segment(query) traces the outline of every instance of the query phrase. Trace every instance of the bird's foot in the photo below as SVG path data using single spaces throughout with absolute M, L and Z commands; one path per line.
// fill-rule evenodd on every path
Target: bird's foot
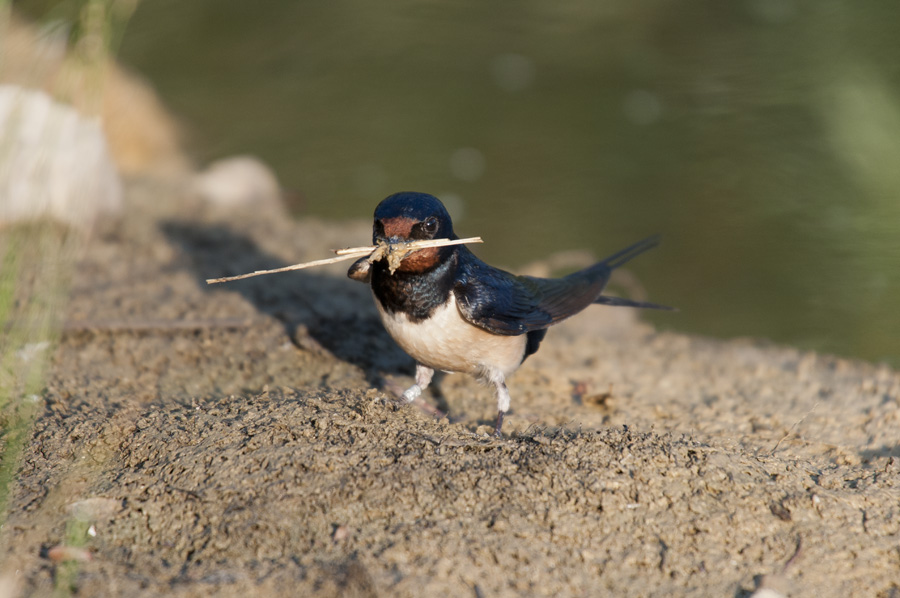
M 502 433 L 501 431 L 503 423 L 505 411 L 498 411 L 498 416 L 495 428 L 495 437 L 502 437 Z
M 437 419 L 441 419 L 446 417 L 446 413 L 428 403 L 424 400 L 419 400 L 424 391 L 420 385 L 416 384 L 404 391 L 399 398 L 399 402 L 405 405 L 414 403 L 425 413 Z
M 403 392 L 400 398 L 407 403 L 411 403 L 422 395 L 422 390 L 421 385 L 415 384 Z

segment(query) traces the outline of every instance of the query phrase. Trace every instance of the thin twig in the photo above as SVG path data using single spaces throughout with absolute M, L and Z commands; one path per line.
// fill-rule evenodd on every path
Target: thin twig
M 786 573 L 787 569 L 800 557 L 802 550 L 802 537 L 798 535 L 796 543 L 796 548 L 792 556 L 788 560 L 785 564 L 782 569 L 782 574 Z
M 310 262 L 298 264 L 270 270 L 260 270 L 245 274 L 234 276 L 211 279 L 206 280 L 207 284 L 214 284 L 244 279 L 261 275 L 271 274 L 291 271 L 345 261 L 359 257 L 362 257 L 365 253 L 360 254 L 353 254 L 332 258 L 317 260 Z
M 425 248 L 447 246 L 471 243 L 483 243 L 482 237 L 470 237 L 470 238 L 450 240 L 451 239 L 441 239 L 414 241 L 406 243 L 398 243 L 390 246 L 393 251 L 399 249 L 412 251 Z M 379 246 L 356 247 L 333 250 L 336 255 L 343 255 L 352 253 L 367 254 L 374 252 Z
M 800 424 L 817 408 L 821 401 L 817 401 L 803 417 L 802 417 L 791 426 L 788 431 L 775 445 L 770 453 L 770 456 L 775 454 L 778 449 L 779 445 L 792 434 L 794 430 Z
M 463 239 L 440 239 L 395 243 L 396 244 L 381 243 L 375 246 L 347 248 L 334 250 L 338 257 L 324 259 L 268 270 L 260 270 L 240 275 L 205 280 L 208 285 L 244 279 L 261 275 L 292 271 L 354 259 L 368 255 L 372 261 L 377 261 L 390 254 L 394 261 L 401 260 L 409 253 L 420 249 L 447 246 L 468 243 L 479 243 L 483 242 L 479 236 Z

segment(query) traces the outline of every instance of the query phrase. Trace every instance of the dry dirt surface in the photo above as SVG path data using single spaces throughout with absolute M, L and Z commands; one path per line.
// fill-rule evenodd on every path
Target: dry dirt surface
M 346 279 L 344 265 L 207 287 L 205 279 L 326 257 L 330 248 L 367 243 L 370 222 L 291 221 L 275 214 L 215 214 L 191 207 L 175 183 L 130 183 L 126 218 L 97 235 L 78 264 L 64 332 L 12 494 L 9 517 L 3 528 L 4 590 L 10 595 L 144 596 L 481 597 L 526 596 L 834 596 L 897 597 L 900 592 L 900 376 L 893 369 L 744 340 L 725 342 L 654 331 L 630 310 L 598 306 L 551 330 L 540 351 L 511 379 L 512 409 L 501 440 L 488 435 L 495 412 L 490 390 L 462 376 L 446 376 L 425 397 L 427 405 L 399 407 L 390 393 L 410 382 L 414 364 L 383 332 L 366 286 Z M 79 525 L 90 526 L 85 552 L 60 553 Z

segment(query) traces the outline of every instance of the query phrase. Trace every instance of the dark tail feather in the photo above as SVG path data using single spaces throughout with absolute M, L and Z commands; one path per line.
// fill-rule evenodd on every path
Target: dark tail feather
M 677 308 L 672 307 L 649 302 L 635 301 L 623 298 L 610 296 L 605 296 L 601 295 L 592 303 L 616 306 L 621 306 L 639 308 L 664 310 L 669 311 L 678 311 Z
M 610 271 L 621 266 L 642 253 L 657 246 L 660 241 L 659 235 L 653 235 L 638 242 L 608 257 L 600 263 Z M 672 311 L 678 311 L 675 308 L 654 303 L 637 301 L 618 297 L 600 295 L 592 302 L 597 304 Z
M 612 270 L 619 267 L 644 252 L 658 245 L 660 240 L 659 235 L 653 235 L 634 244 L 608 257 L 601 262 Z

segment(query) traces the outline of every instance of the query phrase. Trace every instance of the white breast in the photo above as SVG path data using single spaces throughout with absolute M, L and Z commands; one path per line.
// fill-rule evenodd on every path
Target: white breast
M 458 310 L 455 298 L 451 291 L 448 300 L 427 319 L 417 323 L 411 322 L 406 314 L 385 312 L 377 298 L 375 302 L 385 327 L 394 340 L 414 359 L 425 366 L 445 371 L 467 373 L 485 381 L 494 381 L 500 373 L 500 381 L 517 369 L 522 362 L 526 344 L 526 335 L 506 336 L 492 334 L 465 321 Z

